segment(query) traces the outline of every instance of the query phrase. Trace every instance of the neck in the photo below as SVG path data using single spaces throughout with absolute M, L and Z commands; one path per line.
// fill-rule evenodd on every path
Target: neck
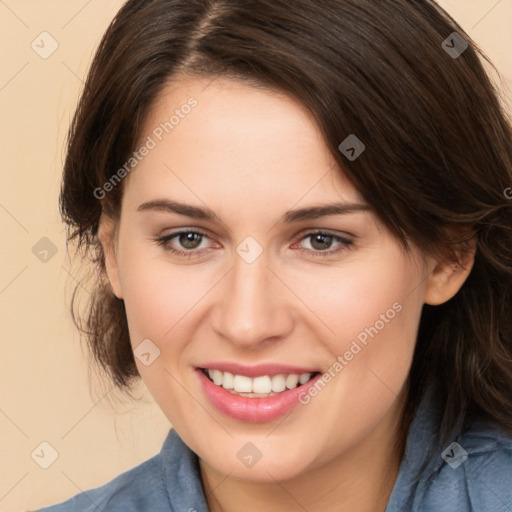
M 397 400 L 394 407 L 373 432 L 353 448 L 320 467 L 302 473 L 286 481 L 263 482 L 254 482 L 232 478 L 221 474 L 200 459 L 200 467 L 206 501 L 210 512 L 254 512 L 264 510 L 279 510 L 283 512 L 294 512 L 301 509 L 310 512 L 351 512 L 356 509 L 360 512 L 384 512 L 397 477 L 403 453 L 403 447 L 397 447 L 398 426 L 402 411 L 401 400 Z

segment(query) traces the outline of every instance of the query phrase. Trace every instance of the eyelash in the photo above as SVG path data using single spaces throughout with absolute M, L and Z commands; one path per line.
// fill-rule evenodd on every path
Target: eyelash
M 319 230 L 316 230 L 308 233 L 295 242 L 294 243 L 300 242 L 316 235 L 322 235 L 327 236 L 340 243 L 340 247 L 334 250 L 316 251 L 303 248 L 297 249 L 301 253 L 307 253 L 314 257 L 328 257 L 350 248 L 353 244 L 353 242 L 343 237 Z M 170 246 L 169 241 L 182 235 L 193 233 L 208 238 L 207 234 L 198 230 L 185 230 L 156 238 L 155 240 L 159 245 L 163 246 L 165 250 L 177 256 L 182 257 L 189 258 L 199 251 L 193 249 L 186 251 L 178 250 Z

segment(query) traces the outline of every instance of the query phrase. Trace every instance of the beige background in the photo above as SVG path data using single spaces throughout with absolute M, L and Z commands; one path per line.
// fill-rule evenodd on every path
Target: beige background
M 0 73 L 0 143 L 1 151 L 0 194 L 0 323 L 1 329 L 0 362 L 0 512 L 26 511 L 62 501 L 80 492 L 103 484 L 158 452 L 169 428 L 169 423 L 141 384 L 138 402 L 116 400 L 109 388 L 89 383 L 87 360 L 82 353 L 79 337 L 70 320 L 69 296 L 79 270 L 66 257 L 64 230 L 59 218 L 57 201 L 65 135 L 91 56 L 108 24 L 122 4 L 121 0 L 0 0 L 0 43 L 2 62 Z M 512 78 L 512 0 L 445 0 L 440 3 L 453 15 L 498 66 L 510 97 Z M 44 30 L 58 42 L 58 49 L 47 59 L 41 58 L 30 46 Z M 47 470 L 35 463 L 43 458 L 31 455 L 45 440 L 58 452 L 58 458 Z M 31 250 L 42 237 L 50 238 L 58 253 L 42 263 Z M 50 40 L 46 38 L 45 49 L 50 49 Z

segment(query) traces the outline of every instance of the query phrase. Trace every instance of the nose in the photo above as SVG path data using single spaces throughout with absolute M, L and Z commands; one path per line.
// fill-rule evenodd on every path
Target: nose
M 245 348 L 256 348 L 269 341 L 274 342 L 287 336 L 293 328 L 293 321 L 291 295 L 284 284 L 268 266 L 268 260 L 264 251 L 255 261 L 248 263 L 236 253 L 233 267 L 221 284 L 220 293 L 213 315 L 213 328 L 219 335 L 233 344 Z

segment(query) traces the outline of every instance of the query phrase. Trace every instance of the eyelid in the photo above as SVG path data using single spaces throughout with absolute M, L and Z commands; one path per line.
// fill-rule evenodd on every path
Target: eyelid
M 326 228 L 310 227 L 302 229 L 296 236 L 296 239 L 301 239 L 303 236 L 317 233 L 322 234 L 329 235 L 334 237 L 349 238 L 352 240 L 357 238 L 357 236 L 347 231 L 341 231 L 334 229 Z

